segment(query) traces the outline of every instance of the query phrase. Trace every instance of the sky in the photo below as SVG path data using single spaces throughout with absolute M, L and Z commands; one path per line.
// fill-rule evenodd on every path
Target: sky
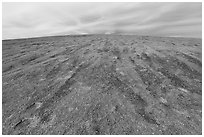
M 152 3 L 112 3 L 64 3 L 61 2 L 57 3 L 44 3 L 40 2 L 36 3 L 19 3 L 9 2 L 2 4 L 2 35 L 3 39 L 10 39 L 35 37 L 59 35 L 82 34 L 114 34 L 137 35 L 157 36 L 174 37 L 189 37 L 202 38 L 202 3 L 160 3 L 156 2 Z

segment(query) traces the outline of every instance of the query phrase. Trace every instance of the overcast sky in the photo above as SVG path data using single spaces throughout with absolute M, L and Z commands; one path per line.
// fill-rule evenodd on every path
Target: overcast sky
M 201 3 L 2 3 L 3 13 L 2 21 L 3 31 L 3 39 L 14 38 L 19 38 L 54 35 L 75 34 L 133 34 L 140 35 L 184 37 L 193 37 L 202 38 L 202 7 Z

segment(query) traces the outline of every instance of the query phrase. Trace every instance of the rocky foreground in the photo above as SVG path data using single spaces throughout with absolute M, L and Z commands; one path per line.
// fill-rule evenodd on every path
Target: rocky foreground
M 201 39 L 179 38 L 166 38 L 142 36 L 100 35 L 78 35 L 74 36 L 48 37 L 27 39 L 7 40 L 3 40 L 2 55 L 3 59 L 2 66 L 2 128 L 3 134 L 121 134 L 202 134 L 202 50 Z

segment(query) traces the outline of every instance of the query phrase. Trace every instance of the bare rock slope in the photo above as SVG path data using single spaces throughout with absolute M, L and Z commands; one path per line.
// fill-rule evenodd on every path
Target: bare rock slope
M 2 54 L 3 58 L 2 67 L 2 128 L 3 134 L 202 134 L 202 62 L 201 58 L 202 54 L 202 50 L 201 39 L 179 38 L 168 38 L 141 36 L 101 35 L 82 35 L 80 36 L 71 36 L 47 37 L 27 39 L 9 40 L 3 41 Z

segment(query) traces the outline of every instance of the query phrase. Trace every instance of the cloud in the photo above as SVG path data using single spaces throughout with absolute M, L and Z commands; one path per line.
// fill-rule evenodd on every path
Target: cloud
M 96 34 L 100 33 L 105 34 L 109 33 L 118 34 L 132 34 L 139 35 L 162 36 L 172 36 L 195 37 L 202 38 L 202 3 L 64 3 L 60 2 L 58 3 L 3 3 L 2 8 L 2 13 L 3 39 L 16 38 L 31 37 L 52 35 L 81 34 Z

